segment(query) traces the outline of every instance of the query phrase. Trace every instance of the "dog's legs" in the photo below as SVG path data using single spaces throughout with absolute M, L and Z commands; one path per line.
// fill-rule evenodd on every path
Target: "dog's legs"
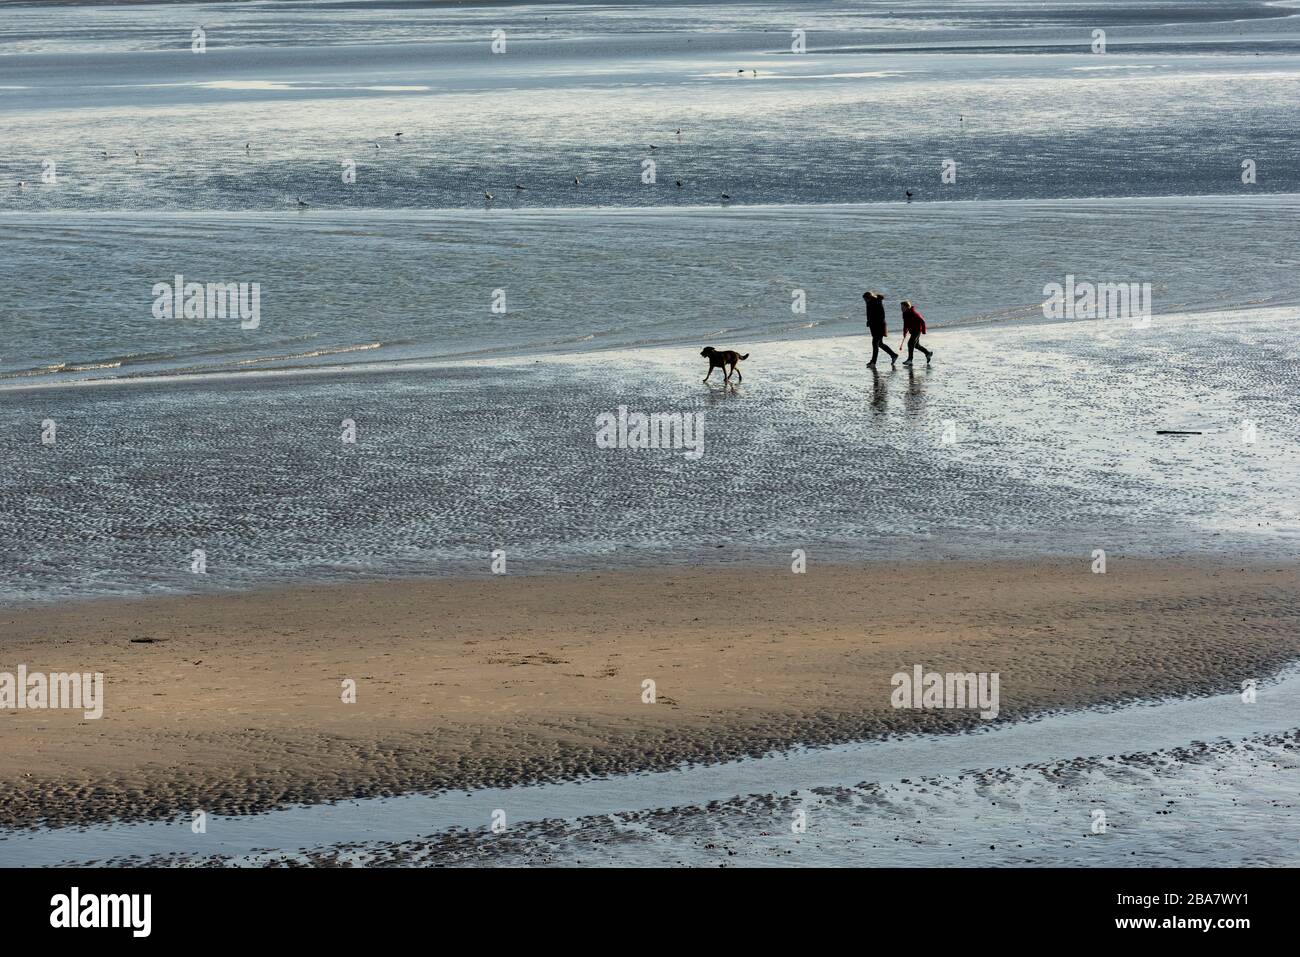
M 708 382 L 712 372 L 715 367 L 711 364 L 706 377 L 702 380 L 705 384 Z
M 733 371 L 735 372 L 738 382 L 743 382 L 743 376 L 740 372 L 737 366 L 733 366 Z

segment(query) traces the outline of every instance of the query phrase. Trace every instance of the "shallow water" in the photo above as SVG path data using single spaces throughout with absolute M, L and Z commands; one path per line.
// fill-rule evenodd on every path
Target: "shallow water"
M 220 857 L 227 863 L 265 863 L 314 847 L 308 858 L 370 863 L 411 859 L 442 862 L 659 864 L 762 863 L 847 864 L 1073 863 L 1124 865 L 1133 852 L 1146 864 L 1224 866 L 1247 848 L 1253 864 L 1294 864 L 1300 860 L 1300 769 L 1295 718 L 1300 708 L 1300 673 L 1292 670 L 1259 688 L 1256 702 L 1246 705 L 1239 693 L 1059 714 L 961 735 L 922 735 L 796 751 L 714 765 L 525 787 L 385 798 L 286 809 L 251 817 L 208 817 L 206 833 L 193 834 L 189 821 L 8 832 L 0 840 L 0 860 L 15 866 L 151 858 L 177 863 Z M 790 829 L 796 810 L 803 810 L 809 826 L 802 835 Z M 1092 834 L 1095 809 L 1105 810 L 1106 831 Z M 506 832 L 492 833 L 493 813 L 504 812 Z
M 480 208 L 489 190 L 500 204 L 542 208 L 577 206 L 689 206 L 718 203 L 724 192 L 737 204 L 897 201 L 911 188 L 921 200 L 1238 193 L 1243 158 L 1258 164 L 1257 192 L 1300 191 L 1300 172 L 1292 161 L 1300 124 L 1300 22 L 1293 7 L 1259 2 L 982 4 L 890 0 L 886 2 L 560 5 L 452 8 L 439 4 L 243 4 L 12 8 L 0 24 L 0 142 L 0 210 L 292 210 L 300 196 L 318 208 Z M 209 32 L 206 53 L 190 52 L 190 31 L 201 25 Z M 1106 53 L 1090 53 L 1093 29 L 1107 30 Z M 808 53 L 790 52 L 794 29 L 806 31 Z M 507 33 L 506 53 L 490 53 L 494 29 Z M 956 183 L 940 181 L 946 159 L 959 163 Z M 44 160 L 56 162 L 57 184 L 41 182 Z M 656 183 L 642 183 L 643 160 L 657 163 Z M 346 160 L 358 166 L 354 184 L 342 181 Z
M 323 4 L 0 5 L 0 565 L 4 603 L 255 587 L 279 582 L 486 573 L 490 550 L 506 549 L 512 573 L 679 563 L 815 561 L 1092 553 L 1281 561 L 1300 557 L 1296 212 L 1300 212 L 1300 25 L 1295 6 L 1257 2 L 886 2 L 464 6 L 359 1 Z M 1246 707 L 1233 696 L 1064 716 L 968 736 L 857 744 L 655 775 L 290 809 L 255 818 L 215 818 L 201 838 L 185 822 L 13 834 L 0 838 L 0 863 L 226 857 L 253 864 L 297 854 L 328 862 L 1229 864 L 1296 864 L 1295 674 Z M 932 327 L 933 367 L 863 369 L 862 288 L 887 291 L 896 335 L 897 299 L 917 299 Z M 596 449 L 595 416 L 619 408 L 704 414 L 705 455 Z M 192 281 L 259 283 L 262 325 L 154 319 L 152 286 L 180 273 Z M 1151 282 L 1155 321 L 1042 322 L 1045 283 Z M 752 353 L 735 389 L 699 383 L 704 342 Z M 701 530 L 700 515 L 727 515 L 727 537 Z M 508 812 L 504 835 L 485 831 L 494 808 Z M 808 54 L 789 52 L 793 28 L 807 30 Z M 187 49 L 197 25 L 207 30 L 207 53 Z M 207 575 L 190 574 L 193 549 L 207 552 Z M 1107 30 L 1107 53 L 1087 50 L 1095 28 Z M 508 53 L 488 51 L 496 28 L 507 31 Z M 357 444 L 339 440 L 344 418 L 357 423 Z M 798 809 L 809 814 L 806 835 L 788 829 Z M 1093 811 L 1106 810 L 1111 830 L 1093 833 Z
M 1293 7 L 1255 2 L 983 4 L 895 2 L 454 6 L 412 3 L 13 6 L 0 21 L 0 320 L 7 334 L 0 355 L 0 601 L 232 588 L 363 576 L 477 573 L 500 547 L 520 572 L 672 562 L 783 561 L 799 546 L 826 560 L 1086 551 L 1282 558 L 1295 552 L 1295 368 L 1300 290 L 1295 249 L 1300 22 Z M 1151 283 L 1156 329 L 1130 335 L 1102 323 L 1055 331 L 1038 324 L 1046 283 L 1078 280 Z M 707 453 L 699 460 L 594 449 L 594 416 L 618 408 L 707 413 Z M 861 289 L 885 290 L 897 334 L 897 300 L 917 299 L 931 325 L 935 368 L 864 374 Z M 155 319 L 153 285 L 180 275 L 191 281 L 258 283 L 261 321 Z M 745 383 L 734 394 L 698 384 L 703 343 L 749 351 Z M 700 541 L 698 515 L 729 514 L 732 537 Z M 1155 439 L 1158 427 L 1205 431 L 1203 437 Z M 809 54 L 789 52 L 794 28 L 807 30 Z M 1107 53 L 1087 52 L 1095 27 L 1107 29 Z M 207 30 L 207 52 L 190 53 L 190 29 Z M 194 549 L 209 554 L 207 575 L 189 574 Z M 1259 442 L 1235 441 L 1248 419 L 1259 426 Z M 495 28 L 507 30 L 507 53 L 489 52 Z M 342 420 L 358 424 L 358 444 L 341 443 Z M 1241 182 L 1241 159 L 1257 163 L 1257 182 Z M 959 162 L 956 182 L 940 181 L 944 160 Z M 39 444 L 46 421 L 58 427 L 55 445 Z M 342 182 L 344 160 L 357 161 L 356 183 Z
M 68 214 L 0 217 L 0 254 L 9 265 L 0 391 L 79 379 L 201 372 L 244 372 L 311 365 L 499 356 L 682 344 L 691 363 L 703 342 L 736 344 L 863 333 L 863 287 L 885 291 L 896 345 L 901 298 L 915 299 L 937 334 L 956 325 L 1041 321 L 1045 284 L 1076 281 L 1151 283 L 1152 312 L 1159 314 L 1259 306 L 1294 307 L 1279 323 L 1300 314 L 1300 262 L 1293 239 L 1300 198 L 1277 196 L 1142 200 L 1089 200 L 672 210 L 518 210 L 415 212 L 308 212 L 300 216 Z M 259 283 L 260 326 L 245 330 L 238 319 L 156 319 L 154 283 L 174 283 L 177 273 L 187 281 Z M 796 289 L 806 296 L 804 312 L 794 312 Z M 492 312 L 497 289 L 505 312 Z
M 1058 554 L 1167 555 L 1215 560 L 1295 558 L 1300 541 L 1294 494 L 1300 452 L 1294 406 L 1300 328 L 1265 311 L 1161 319 L 1144 331 L 1098 322 L 935 332 L 933 366 L 862 369 L 862 337 L 766 343 L 749 362 L 743 385 L 701 385 L 699 366 L 676 347 L 295 378 L 91 386 L 17 393 L 3 411 L 7 483 L 0 494 L 6 598 L 17 599 L 252 587 L 281 581 L 488 573 L 490 551 L 504 549 L 511 573 L 727 561 L 785 564 L 799 547 L 814 561 Z M 704 415 L 702 457 L 681 450 L 597 447 L 597 417 L 620 407 Z M 48 417 L 60 424 L 56 446 L 39 445 L 38 426 Z M 727 515 L 727 534 L 700 527 L 700 514 Z M 206 551 L 207 574 L 191 574 L 191 550 Z M 344 419 L 357 423 L 357 442 L 341 441 Z M 1160 436 L 1158 429 L 1191 429 L 1201 435 Z

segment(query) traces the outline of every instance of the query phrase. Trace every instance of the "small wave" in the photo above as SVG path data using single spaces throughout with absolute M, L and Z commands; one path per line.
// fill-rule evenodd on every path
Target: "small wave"
M 379 349 L 392 344 L 380 341 L 292 353 L 253 357 L 222 362 L 172 367 L 156 370 L 127 373 L 115 379 L 166 379 L 217 373 L 237 375 L 240 370 L 253 371 L 246 367 L 275 362 L 288 362 Z M 292 372 L 309 367 L 288 367 L 279 371 Z M 339 364 L 340 369 L 347 368 Z
M 132 353 L 85 360 L 67 360 L 51 364 L 4 372 L 0 372 L 0 380 L 46 376 L 119 368 L 154 363 L 162 363 L 233 354 L 247 351 L 247 346 L 239 346 L 182 350 L 171 352 L 152 352 Z M 316 337 L 319 333 L 309 333 L 284 339 L 274 345 L 286 346 L 294 343 L 307 341 Z
M 236 361 L 235 365 L 241 366 L 278 361 L 289 361 L 378 349 L 384 346 L 383 342 L 368 343 L 331 348 L 323 348 L 306 352 L 249 358 Z

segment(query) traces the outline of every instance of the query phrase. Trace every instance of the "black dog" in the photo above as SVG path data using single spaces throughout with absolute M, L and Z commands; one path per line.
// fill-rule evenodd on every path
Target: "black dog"
M 739 361 L 747 359 L 749 354 L 742 355 L 733 350 L 719 351 L 711 347 L 705 347 L 699 354 L 709 360 L 710 364 L 708 373 L 703 381 L 707 383 L 714 368 L 724 368 L 724 382 L 728 381 L 732 372 L 736 374 L 738 382 L 743 382 L 743 377 L 737 367 Z M 731 371 L 726 371 L 729 365 Z

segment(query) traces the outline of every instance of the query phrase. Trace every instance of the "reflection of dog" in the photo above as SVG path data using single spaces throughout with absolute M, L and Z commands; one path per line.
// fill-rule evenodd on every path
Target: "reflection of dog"
M 699 354 L 709 360 L 710 364 L 708 373 L 703 381 L 707 382 L 714 368 L 724 368 L 724 382 L 728 381 L 732 372 L 736 374 L 738 382 L 743 382 L 743 377 L 737 367 L 739 361 L 747 359 L 749 354 L 742 355 L 733 350 L 719 351 L 711 347 L 705 347 Z M 731 371 L 726 371 L 729 365 Z

